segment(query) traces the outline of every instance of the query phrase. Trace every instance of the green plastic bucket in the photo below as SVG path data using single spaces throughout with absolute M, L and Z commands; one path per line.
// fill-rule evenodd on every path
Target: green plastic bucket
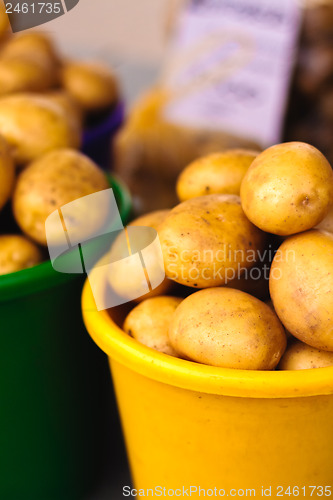
M 109 426 L 110 410 L 107 406 L 111 389 L 106 358 L 93 343 L 85 330 L 82 320 L 80 305 L 81 292 L 85 276 L 57 273 L 48 261 L 33 268 L 0 277 L 0 498 L 6 500 L 80 500 L 94 488 L 101 476 L 110 444 L 105 437 Z M 111 184 L 117 199 L 118 205 L 124 224 L 128 220 L 131 209 L 131 200 L 127 190 L 120 182 L 110 177 Z

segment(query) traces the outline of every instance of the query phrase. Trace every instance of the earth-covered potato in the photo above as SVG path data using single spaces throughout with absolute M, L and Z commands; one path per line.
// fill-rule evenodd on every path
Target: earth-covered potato
M 331 205 L 328 213 L 324 219 L 316 226 L 316 229 L 318 229 L 330 232 L 331 233 L 333 233 L 333 205 Z
M 314 147 L 304 143 L 293 142 L 280 144 L 267 149 L 256 158 L 246 173 L 241 186 L 241 198 L 244 211 L 253 224 L 267 232 L 279 235 L 289 235 L 301 232 L 312 228 L 322 221 L 327 214 L 333 195 L 333 173 L 330 165 L 324 156 Z
M 128 315 L 124 323 L 124 330 L 139 342 L 151 348 L 174 357 L 178 357 L 177 353 L 170 344 L 168 331 L 171 319 L 178 305 L 182 302 L 181 298 L 165 296 L 160 296 L 147 299 L 135 307 Z
M 85 111 L 99 111 L 115 104 L 118 98 L 118 88 L 116 79 L 108 67 L 101 64 L 82 62 L 68 62 L 64 67 L 62 71 L 62 82 L 65 89 L 77 102 Z
M 74 150 L 64 149 L 52 152 L 33 162 L 19 175 L 13 197 L 13 211 L 17 222 L 23 231 L 34 240 L 41 244 L 46 245 L 45 222 L 48 216 L 56 210 L 73 201 L 102 190 L 108 189 L 109 184 L 102 170 L 91 160 L 84 155 Z M 88 203 L 82 203 L 71 211 L 70 217 L 73 231 L 77 220 L 80 225 L 77 229 L 80 233 L 82 241 L 97 230 L 104 222 L 109 207 L 92 206 Z M 57 239 L 57 232 L 55 229 L 54 238 L 54 244 Z M 63 230 L 59 236 L 63 239 Z
M 169 331 L 169 337 L 172 346 L 180 356 L 204 364 L 226 368 L 250 370 L 273 370 L 279 362 L 286 348 L 287 341 L 283 327 L 275 313 L 265 304 L 257 299 L 241 291 L 222 287 L 198 291 L 187 298 L 178 306 L 171 320 Z
M 321 368 L 333 366 L 333 352 L 324 351 L 316 349 L 302 342 L 296 340 L 289 345 L 278 366 L 278 370 L 300 370 Z
M 42 256 L 38 247 L 24 236 L 18 235 L 0 235 L 0 275 L 3 275 L 15 272 L 38 265 L 42 260 Z
M 159 235 L 163 253 L 167 277 L 183 285 L 200 288 L 204 288 L 222 285 L 242 274 L 247 269 L 252 267 L 258 259 L 258 252 L 263 249 L 265 241 L 265 235 L 247 219 L 242 209 L 239 196 L 234 195 L 212 194 L 183 202 L 171 210 L 159 230 Z
M 0 132 L 5 138 L 13 150 L 14 158 L 18 164 L 24 165 L 53 150 L 64 148 L 79 148 L 81 140 L 81 131 L 74 126 L 74 122 L 69 119 L 61 108 L 55 103 L 50 101 L 47 97 L 40 95 L 24 93 L 25 94 L 17 94 L 0 99 Z
M 128 243 L 123 234 L 120 234 L 113 244 L 111 250 L 112 254 L 118 256 L 111 259 L 118 262 L 117 266 L 108 277 L 108 281 L 111 288 L 118 296 L 138 302 L 157 296 L 168 294 L 172 288 L 173 282 L 166 278 L 155 288 L 153 288 L 147 293 L 142 294 L 143 285 L 145 287 L 147 283 L 146 277 L 137 273 L 137 262 L 126 258 L 129 256 Z M 149 213 L 132 221 L 128 226 L 141 227 L 149 227 L 154 229 L 158 232 L 161 224 L 165 219 L 170 210 L 161 210 Z M 150 262 L 150 267 L 149 272 L 151 277 L 160 273 L 159 262 Z M 140 234 L 133 235 L 137 244 L 140 240 Z M 145 234 L 142 237 L 142 247 L 145 247 Z M 124 278 L 124 276 L 131 276 L 130 280 Z
M 10 197 L 14 186 L 15 176 L 15 167 L 12 155 L 9 147 L 7 143 L 4 138 L 0 135 L 0 211 L 6 203 Z
M 232 194 L 239 195 L 241 183 L 244 176 L 250 166 L 259 153 L 257 151 L 242 149 L 236 149 L 210 155 L 200 158 L 189 165 L 180 175 L 177 182 L 177 194 L 180 201 L 185 201 L 189 199 L 210 194 Z
M 277 314 L 287 330 L 295 337 L 309 345 L 320 350 L 333 351 L 333 324 L 332 320 L 333 302 L 333 234 L 317 230 L 312 230 L 288 238 L 281 246 L 276 254 L 271 268 L 270 279 L 270 294 Z

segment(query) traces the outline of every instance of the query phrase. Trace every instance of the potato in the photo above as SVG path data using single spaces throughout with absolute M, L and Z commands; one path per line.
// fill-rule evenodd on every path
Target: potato
M 328 232 L 333 233 L 333 205 L 331 205 L 328 213 L 324 219 L 316 226 L 316 230 L 317 229 L 323 230 Z
M 83 114 L 81 109 L 73 99 L 66 91 L 57 89 L 58 90 L 51 90 L 44 95 L 52 102 L 61 107 L 67 118 L 73 122 L 73 127 L 77 128 L 78 130 L 82 130 L 83 126 Z
M 4 58 L 0 58 L 0 96 L 21 92 L 41 92 L 47 90 L 56 83 L 56 72 L 37 58 L 34 54 L 29 54 L 31 55 L 18 57 Z
M 1 38 L 6 34 L 9 27 L 9 22 L 5 7 L 3 3 L 1 1 L 0 4 L 0 38 Z
M 15 272 L 38 265 L 42 260 L 42 256 L 38 247 L 26 238 L 20 235 L 0 235 L 0 275 L 3 275 Z
M 65 149 L 49 153 L 28 166 L 19 176 L 13 197 L 13 211 L 17 222 L 23 231 L 34 240 L 46 246 L 45 222 L 48 216 L 53 212 L 70 202 L 99 191 L 108 189 L 109 185 L 103 172 L 89 158 L 74 150 Z M 85 220 L 85 228 L 81 225 L 78 229 L 82 238 L 86 238 L 97 230 L 104 222 L 108 207 L 105 207 L 105 213 L 99 208 L 80 204 L 81 214 L 73 211 L 72 215 L 74 228 L 75 219 L 79 221 Z M 53 236 L 56 244 L 57 232 Z
M 167 209 L 165 210 L 160 210 L 154 211 L 137 218 L 128 225 L 133 226 L 145 226 L 153 228 L 157 230 L 158 231 L 160 226 L 164 221 L 170 212 L 171 211 Z
M 300 370 L 321 368 L 333 366 L 333 352 L 322 351 L 314 348 L 302 342 L 296 340 L 289 345 L 278 366 L 278 370 Z
M 260 152 L 243 149 L 234 149 L 206 156 L 199 159 L 190 164 L 180 175 L 177 182 L 177 194 L 180 201 L 185 201 L 189 199 L 209 194 L 232 194 L 239 195 L 241 183 L 244 176 L 250 166 Z
M 81 139 L 81 133 L 66 116 L 62 109 L 44 96 L 26 93 L 28 94 L 18 94 L 0 99 L 0 132 L 13 148 L 14 158 L 18 164 L 24 165 L 53 150 L 64 148 L 79 148 Z
M 117 268 L 112 270 L 112 274 L 108 275 L 108 282 L 114 292 L 121 297 L 126 298 L 131 301 L 134 296 L 134 302 L 140 302 L 149 298 L 169 293 L 172 287 L 172 281 L 166 278 L 155 288 L 143 295 L 141 293 L 143 285 L 146 286 L 146 277 L 143 283 L 137 272 L 137 263 L 129 260 L 124 260 L 128 255 L 128 245 L 126 240 L 122 234 L 115 240 L 112 246 L 111 252 L 117 254 L 116 259 L 118 263 Z M 170 210 L 163 210 L 150 213 L 136 219 L 128 225 L 133 226 L 150 227 L 158 231 L 161 224 L 168 214 Z M 150 270 L 150 276 L 159 273 L 160 270 L 158 264 L 155 268 L 154 262 Z M 130 280 L 124 279 L 124 276 L 131 276 Z M 136 243 L 140 237 L 136 235 Z M 144 240 L 142 246 L 146 246 Z M 146 238 L 143 235 L 143 240 Z
M 267 305 L 255 298 L 243 292 L 222 287 L 202 290 L 193 294 L 184 300 L 177 308 L 171 320 L 169 331 L 170 343 L 179 355 L 200 363 L 219 367 L 249 370 L 272 370 L 277 366 L 286 347 L 286 338 L 283 327 L 275 314 Z
M 163 296 L 158 297 L 149 298 L 138 305 L 129 313 L 124 323 L 124 330 L 130 335 L 142 344 L 161 352 L 173 356 L 178 357 L 177 353 L 171 346 L 169 340 L 168 332 L 171 319 L 178 305 L 182 302 L 182 298 Z
M 289 237 L 281 246 L 276 254 L 271 268 L 270 279 L 270 294 L 277 314 L 286 328 L 295 337 L 309 345 L 320 350 L 333 351 L 333 324 L 332 320 L 333 302 L 333 234 L 317 230 L 313 230 Z
M 7 143 L 4 138 L 0 135 L 0 211 L 11 196 L 14 185 L 15 177 L 15 168 L 13 158 L 9 147 Z
M 160 227 L 159 234 L 162 247 L 167 276 L 178 283 L 192 287 L 205 288 L 225 284 L 253 266 L 258 257 L 258 251 L 263 248 L 265 236 L 261 231 L 248 221 L 241 207 L 239 197 L 235 195 L 229 195 L 213 194 L 189 200 L 180 204 L 172 210 Z
M 115 77 L 107 67 L 101 64 L 82 62 L 68 62 L 64 67 L 62 73 L 62 80 L 63 86 L 66 90 L 78 103 L 85 111 L 97 111 L 102 110 L 116 103 L 118 96 L 118 87 Z
M 34 55 L 44 61 L 50 67 L 59 64 L 59 57 L 52 41 L 48 36 L 39 31 L 37 32 L 30 31 L 28 32 L 20 33 L 10 38 L 4 47 L 2 47 L 0 55 L 2 58 L 23 57 Z
M 264 231 L 280 235 L 289 235 L 301 232 L 312 228 L 322 221 L 327 214 L 333 195 L 333 173 L 330 165 L 324 156 L 315 148 L 305 143 L 294 142 L 274 146 L 261 153 L 252 164 L 242 181 L 241 190 L 242 206 L 246 215 L 253 223 Z

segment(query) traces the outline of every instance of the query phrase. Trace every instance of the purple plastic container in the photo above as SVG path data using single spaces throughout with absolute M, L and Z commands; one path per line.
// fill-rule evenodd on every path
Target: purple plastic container
M 96 125 L 85 129 L 83 139 L 82 152 L 92 159 L 102 168 L 107 169 L 110 167 L 112 161 L 111 154 L 111 146 L 113 138 L 121 126 L 124 120 L 125 110 L 124 102 L 119 102 L 106 118 Z

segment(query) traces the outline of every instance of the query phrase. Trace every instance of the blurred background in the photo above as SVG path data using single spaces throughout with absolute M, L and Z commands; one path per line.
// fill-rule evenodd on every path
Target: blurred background
M 201 156 L 234 148 L 261 149 L 275 142 L 297 140 L 312 143 L 333 161 L 333 0 L 167 0 L 82 0 L 68 13 L 42 26 L 13 35 L 4 30 L 0 46 L 0 98 L 23 91 L 41 93 L 45 99 L 52 99 L 67 126 L 80 136 L 80 140 L 58 146 L 80 149 L 99 166 L 104 180 L 114 174 L 125 183 L 117 187 L 129 201 L 128 186 L 133 200 L 132 217 L 157 209 L 171 208 L 178 202 L 175 190 L 176 179 L 185 166 Z M 85 472 L 78 466 L 73 480 L 72 468 L 64 465 L 64 456 L 71 465 L 80 454 L 87 469 L 94 463 L 93 488 L 84 486 L 84 494 L 70 495 L 68 487 L 61 500 L 120 500 L 123 486 L 131 482 L 106 357 L 89 339 L 82 323 L 80 297 L 84 276 L 73 293 L 67 284 L 50 281 L 49 290 L 35 295 L 30 284 L 40 279 L 37 265 L 25 275 L 25 286 L 30 286 L 26 296 L 15 302 L 11 294 L 21 287 L 14 282 L 19 274 L 11 271 L 0 283 L 0 315 L 2 327 L 12 344 L 0 346 L 0 379 L 7 413 L 0 410 L 0 456 L 3 466 L 8 465 L 7 453 L 15 466 L 0 481 L 0 488 L 22 488 L 24 500 L 59 500 L 59 493 L 35 495 L 36 488 L 50 488 L 49 479 L 40 485 L 36 463 L 43 463 L 53 479 L 58 475 L 74 488 L 84 483 Z M 12 210 L 10 189 L 1 213 L 1 233 L 9 231 L 27 235 L 41 248 L 40 241 L 24 227 Z M 57 457 L 41 437 L 40 428 L 49 437 L 52 426 L 54 448 L 61 441 Z M 48 40 L 22 40 L 15 46 L 15 39 L 35 31 L 44 34 Z M 40 156 L 35 151 L 33 156 L 14 158 L 18 171 Z M 28 487 L 20 475 L 27 461 L 35 475 Z M 78 67 L 77 60 L 101 62 L 108 68 Z M 0 122 L 0 132 L 10 144 L 13 138 L 8 134 L 6 118 Z M 20 140 L 26 140 L 27 130 L 20 131 L 22 114 L 20 108 L 18 124 Z M 28 440 L 41 444 L 42 451 L 32 450 Z M 99 445 L 107 449 L 106 458 L 95 452 Z M 82 88 L 94 98 L 88 107 Z M 41 300 L 45 300 L 45 316 L 38 314 Z M 35 343 L 29 343 L 25 335 L 26 324 Z M 129 218 L 131 204 L 128 200 L 124 218 Z M 57 297 L 57 311 L 47 308 Z M 6 496 L 3 500 L 22 500 L 22 496 Z M 43 241 L 42 258 L 47 261 L 48 257 Z M 13 173 L 12 192 L 18 176 Z M 68 326 L 67 316 L 73 318 L 73 325 Z M 17 308 L 29 314 L 16 315 Z M 42 396 L 35 391 L 39 381 Z M 33 409 L 33 397 L 40 407 Z M 24 464 L 15 468 L 18 458 Z M 16 436 L 28 435 L 27 441 Z M 24 342 L 31 351 L 29 358 Z M 50 317 L 57 318 L 51 326 Z M 102 105 L 99 99 L 104 92 Z
M 75 9 L 39 29 L 50 34 L 58 43 L 63 53 L 70 55 L 74 57 L 101 59 L 113 65 L 120 77 L 125 95 L 131 102 L 140 92 L 156 79 L 165 55 L 172 17 L 180 6 L 183 0 L 142 0 L 135 2 L 128 0 L 80 0 Z

